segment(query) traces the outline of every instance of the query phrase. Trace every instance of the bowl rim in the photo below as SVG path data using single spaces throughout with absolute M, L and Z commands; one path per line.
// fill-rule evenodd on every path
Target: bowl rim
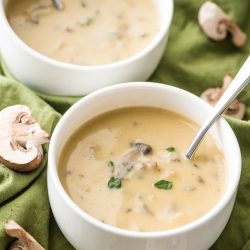
M 56 138 L 60 135 L 63 128 L 68 119 L 75 110 L 79 110 L 87 102 L 92 99 L 96 99 L 100 95 L 123 89 L 134 88 L 146 88 L 162 90 L 166 90 L 174 94 L 185 95 L 202 106 L 202 109 L 206 109 L 212 111 L 213 108 L 207 103 L 197 96 L 185 90 L 172 86 L 158 83 L 148 82 L 133 82 L 129 83 L 124 83 L 103 88 L 93 92 L 80 100 L 68 109 L 56 126 L 51 138 L 48 156 L 48 186 L 51 180 L 54 186 L 60 194 L 62 198 L 66 203 L 81 219 L 86 221 L 96 227 L 107 232 L 126 237 L 143 239 L 148 238 L 157 238 L 168 237 L 189 232 L 203 224 L 207 223 L 214 217 L 220 213 L 227 205 L 234 196 L 237 191 L 238 184 L 240 179 L 242 163 L 240 148 L 233 130 L 223 117 L 220 118 L 220 122 L 226 130 L 225 130 L 234 142 L 235 152 L 235 156 L 237 160 L 237 165 L 234 169 L 234 176 L 233 182 L 231 182 L 218 202 L 204 215 L 194 221 L 179 227 L 163 231 L 143 232 L 132 231 L 105 224 L 96 219 L 80 208 L 70 197 L 63 188 L 58 175 L 57 166 L 55 157 L 56 145 Z
M 152 40 L 147 44 L 145 48 L 123 60 L 108 64 L 96 65 L 92 65 L 88 66 L 84 65 L 72 64 L 57 60 L 49 57 L 37 51 L 29 46 L 15 33 L 7 19 L 4 5 L 6 0 L 0 0 L 0 22 L 6 27 L 7 31 L 12 39 L 12 40 L 16 41 L 20 48 L 32 56 L 45 63 L 49 64 L 53 66 L 58 67 L 65 69 L 78 70 L 86 70 L 90 71 L 110 69 L 114 69 L 114 70 L 118 67 L 126 66 L 127 65 L 134 61 L 136 61 L 143 57 L 149 53 L 156 47 L 158 46 L 168 32 L 169 30 L 173 15 L 174 7 L 173 0 L 157 0 L 160 2 L 168 1 L 169 8 L 166 9 L 166 15 L 161 15 L 160 22 L 160 29 Z

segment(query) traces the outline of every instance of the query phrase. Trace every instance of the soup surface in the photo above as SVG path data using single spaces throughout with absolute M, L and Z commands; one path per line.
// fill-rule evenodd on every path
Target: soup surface
M 192 161 L 186 160 L 184 154 L 199 127 L 191 121 L 177 114 L 162 109 L 139 107 L 122 109 L 107 113 L 90 121 L 76 131 L 66 144 L 59 160 L 59 173 L 60 179 L 66 191 L 75 203 L 82 209 L 100 221 L 121 228 L 138 231 L 158 231 L 177 227 L 195 220 L 210 210 L 220 198 L 224 192 L 226 175 L 224 156 L 210 136 L 206 137 Z
M 160 21 L 158 7 L 155 0 L 124 0 L 120 1 L 114 0 L 63 0 L 64 8 L 62 11 L 55 10 L 51 0 L 7 0 L 6 12 L 9 22 L 16 33 L 24 42 L 37 51 L 51 58 L 68 63 L 83 65 L 99 65 L 106 64 L 122 60 L 144 49 L 156 35 L 160 27 Z

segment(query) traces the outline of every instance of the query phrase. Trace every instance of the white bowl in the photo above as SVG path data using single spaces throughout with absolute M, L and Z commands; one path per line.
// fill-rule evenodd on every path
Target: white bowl
M 227 185 L 226 190 L 219 202 L 206 214 L 192 223 L 174 229 L 158 232 L 135 232 L 121 229 L 108 225 L 104 224 L 91 216 L 79 208 L 71 199 L 65 191 L 59 179 L 58 175 L 57 166 L 60 154 L 66 142 L 75 130 L 84 123 L 96 116 L 108 111 L 124 107 L 138 106 L 161 107 L 179 113 L 189 118 L 199 124 L 203 123 L 209 112 L 213 110 L 209 105 L 195 95 L 180 89 L 166 85 L 149 83 L 129 83 L 127 84 L 115 85 L 97 91 L 82 99 L 70 108 L 61 119 L 55 129 L 51 139 L 49 150 L 48 173 L 48 190 L 51 207 L 56 220 L 61 230 L 70 243 L 77 249 L 98 250 L 182 250 L 197 250 L 208 249 L 217 239 L 226 225 L 233 207 L 234 203 L 241 171 L 241 156 L 239 146 L 232 129 L 222 117 L 209 132 L 224 153 L 227 164 Z
M 172 19 L 173 9 L 173 0 L 155 0 L 159 7 L 159 12 L 161 23 L 160 30 L 150 44 L 142 51 L 124 60 L 114 63 L 101 66 L 84 66 L 69 64 L 51 59 L 37 52 L 22 41 L 15 33 L 9 24 L 4 11 L 4 5 L 7 0 L 0 0 L 0 32 L 1 36 L 0 43 L 0 48 L 1 54 L 7 66 L 15 77 L 22 82 L 39 91 L 50 94 L 57 95 L 77 96 L 86 94 L 103 87 L 117 83 L 133 81 L 143 81 L 148 79 L 157 66 L 164 52 L 168 36 L 169 27 Z

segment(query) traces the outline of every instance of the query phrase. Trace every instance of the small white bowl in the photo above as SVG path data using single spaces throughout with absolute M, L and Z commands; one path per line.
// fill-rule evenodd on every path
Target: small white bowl
M 136 232 L 120 229 L 103 223 L 94 218 L 79 208 L 71 199 L 65 191 L 59 179 L 57 168 L 60 154 L 66 142 L 75 130 L 92 118 L 105 112 L 124 107 L 138 106 L 161 107 L 179 113 L 189 118 L 199 124 L 203 123 L 209 112 L 212 112 L 212 107 L 196 96 L 190 93 L 180 89 L 166 85 L 149 83 L 127 83 L 108 87 L 97 91 L 82 99 L 70 108 L 61 119 L 55 129 L 51 139 L 49 150 L 48 173 L 48 190 L 51 207 L 56 220 L 61 230 L 70 243 L 77 249 L 98 250 L 167 250 L 200 250 L 207 249 L 214 243 L 221 233 L 225 226 L 231 213 L 234 203 L 241 172 L 241 156 L 239 146 L 236 138 L 232 130 L 225 120 L 222 118 L 212 127 L 210 134 L 224 153 L 227 165 L 227 186 L 225 192 L 219 201 L 210 211 L 200 218 L 193 222 L 175 229 L 158 232 Z
M 22 82 L 37 90 L 48 94 L 74 96 L 84 95 L 98 89 L 112 84 L 133 81 L 144 81 L 148 79 L 157 66 L 162 56 L 166 46 L 170 24 L 172 19 L 173 9 L 173 0 L 155 0 L 159 8 L 159 14 L 161 23 L 160 30 L 152 41 L 147 47 L 138 53 L 124 60 L 115 63 L 99 66 L 84 66 L 69 64 L 51 59 L 39 53 L 31 48 L 16 35 L 9 24 L 5 14 L 4 7 L 6 0 L 0 0 L 0 32 L 1 36 L 0 43 L 0 48 L 1 54 L 7 66 L 15 77 Z

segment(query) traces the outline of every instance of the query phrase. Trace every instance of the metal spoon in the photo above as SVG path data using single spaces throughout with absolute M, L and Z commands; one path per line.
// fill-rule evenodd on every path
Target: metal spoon
M 63 10 L 64 7 L 61 1 L 62 0 L 52 0 L 54 5 L 57 10 Z
M 191 159 L 198 147 L 205 135 L 209 129 L 220 117 L 227 107 L 231 106 L 230 105 L 233 101 L 247 85 L 250 81 L 250 56 L 249 56 L 241 68 L 228 88 L 222 96 L 214 108 L 213 112 L 207 118 L 196 136 L 191 145 L 186 153 L 186 157 L 187 159 Z

